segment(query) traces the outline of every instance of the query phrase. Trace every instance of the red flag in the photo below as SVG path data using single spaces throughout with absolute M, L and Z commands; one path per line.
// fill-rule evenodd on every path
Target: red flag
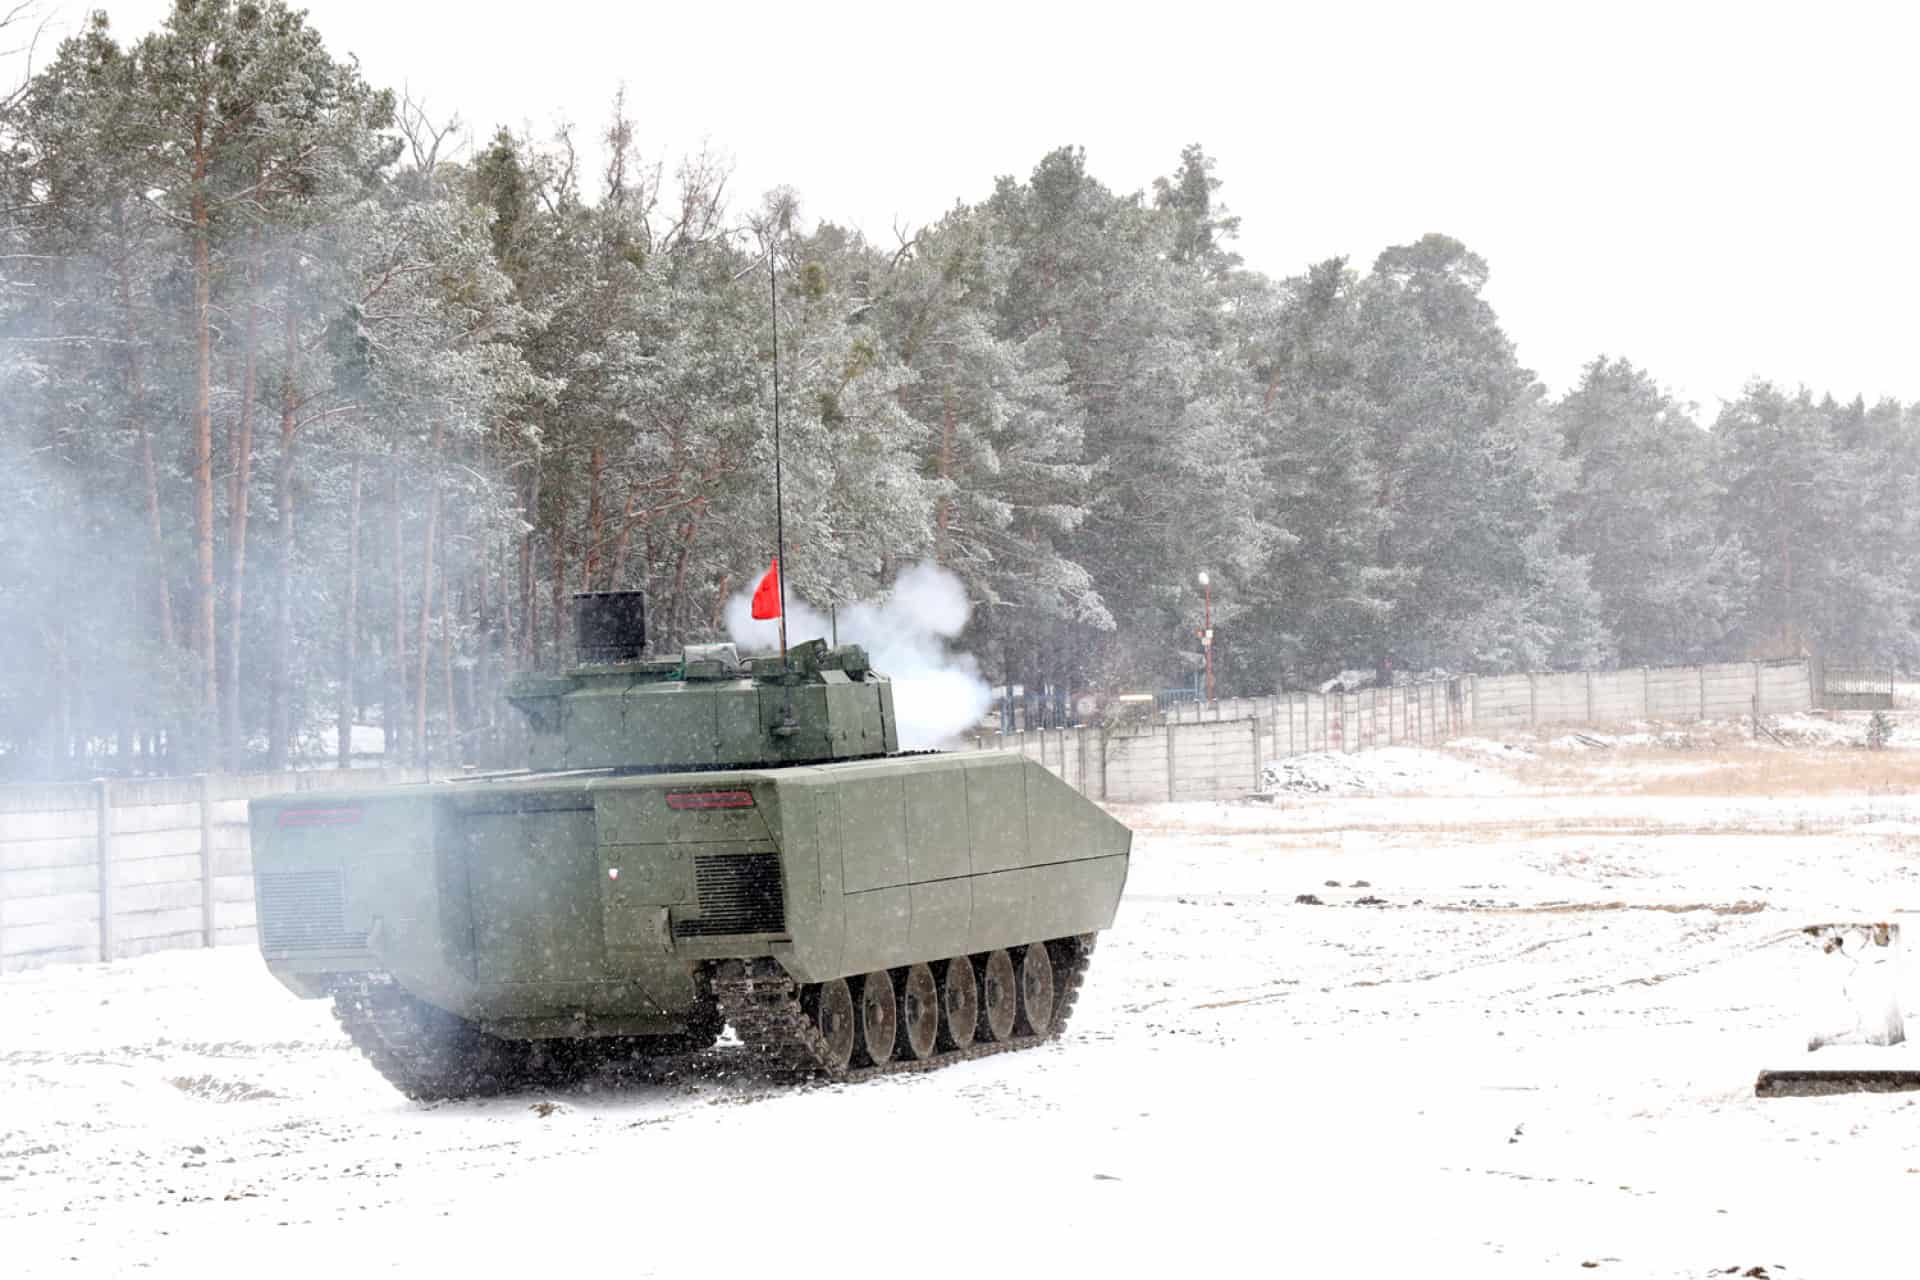
M 751 605 L 751 617 L 757 620 L 776 619 L 781 613 L 778 557 L 774 557 L 770 568 L 755 590 Z

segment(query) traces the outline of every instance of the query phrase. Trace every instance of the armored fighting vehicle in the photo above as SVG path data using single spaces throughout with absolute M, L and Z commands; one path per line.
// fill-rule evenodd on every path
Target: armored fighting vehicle
M 417 1100 L 467 1096 L 551 1081 L 628 1059 L 709 1047 L 729 1023 L 748 1049 L 783 1071 L 846 1078 L 920 1068 L 1039 1043 L 1061 1033 L 1086 973 L 1096 933 L 1111 925 L 1127 872 L 1131 832 L 1031 760 L 1007 752 L 899 753 L 891 684 L 858 646 L 804 642 L 781 658 L 740 659 L 734 645 L 693 645 L 676 657 L 647 659 L 639 593 L 595 593 L 575 598 L 579 665 L 561 675 L 522 677 L 508 695 L 530 725 L 530 770 L 417 786 L 279 795 L 252 801 L 250 817 L 260 945 L 271 973 L 301 997 L 329 998 L 349 1035 L 387 1080 Z

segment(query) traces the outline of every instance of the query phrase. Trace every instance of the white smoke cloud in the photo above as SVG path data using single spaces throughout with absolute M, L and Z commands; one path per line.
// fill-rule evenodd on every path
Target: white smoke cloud
M 991 693 L 971 655 L 950 651 L 949 644 L 964 628 L 971 612 L 962 582 L 954 575 L 929 560 L 900 573 L 889 596 L 878 603 L 858 602 L 838 609 L 839 642 L 864 645 L 875 670 L 892 678 L 899 744 L 904 749 L 952 746 L 981 719 L 992 702 Z M 778 620 L 753 620 L 750 587 L 730 599 L 723 614 L 728 634 L 743 654 L 778 652 Z M 788 644 L 832 636 L 830 618 L 788 594 Z

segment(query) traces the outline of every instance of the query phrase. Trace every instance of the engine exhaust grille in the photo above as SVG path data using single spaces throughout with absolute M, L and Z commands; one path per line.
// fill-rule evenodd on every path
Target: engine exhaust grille
M 695 937 L 785 932 L 784 907 L 780 859 L 777 854 L 752 853 L 696 855 L 693 863 L 701 918 L 675 921 L 675 936 Z
M 353 950 L 365 949 L 368 933 L 346 928 L 344 876 L 337 870 L 288 873 L 267 873 L 257 876 L 256 887 L 258 920 L 262 950 L 275 952 Z

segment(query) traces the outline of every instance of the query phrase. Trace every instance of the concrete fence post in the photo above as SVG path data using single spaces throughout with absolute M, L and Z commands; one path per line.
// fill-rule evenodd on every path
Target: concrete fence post
M 1262 768 L 1263 764 L 1261 736 L 1262 722 L 1256 717 L 1251 720 L 1253 767 L 1253 781 L 1250 790 L 1254 792 L 1261 790 Z
M 1586 711 L 1586 722 L 1590 725 L 1595 723 L 1594 673 L 1589 669 L 1585 676 L 1587 706 Z
M 1526 674 L 1529 682 L 1529 727 L 1537 727 L 1539 722 L 1537 707 L 1537 674 L 1530 672 Z
M 1697 667 L 1699 703 L 1696 719 L 1703 721 L 1706 719 L 1707 705 L 1707 695 L 1705 665 Z
M 111 784 L 108 778 L 95 779 L 98 879 L 99 942 L 100 958 L 103 962 L 114 959 L 112 830 L 111 809 Z
M 1165 726 L 1166 734 L 1166 761 L 1167 797 L 1169 802 L 1175 799 L 1177 778 L 1175 741 L 1177 728 L 1176 724 L 1170 723 Z
M 201 891 L 204 946 L 210 949 L 216 945 L 215 897 L 214 892 L 213 803 L 212 774 L 203 772 L 199 777 L 199 808 L 201 859 Z
M 1643 667 L 1643 702 L 1641 710 L 1641 718 L 1652 719 L 1652 705 L 1650 679 L 1650 668 Z

